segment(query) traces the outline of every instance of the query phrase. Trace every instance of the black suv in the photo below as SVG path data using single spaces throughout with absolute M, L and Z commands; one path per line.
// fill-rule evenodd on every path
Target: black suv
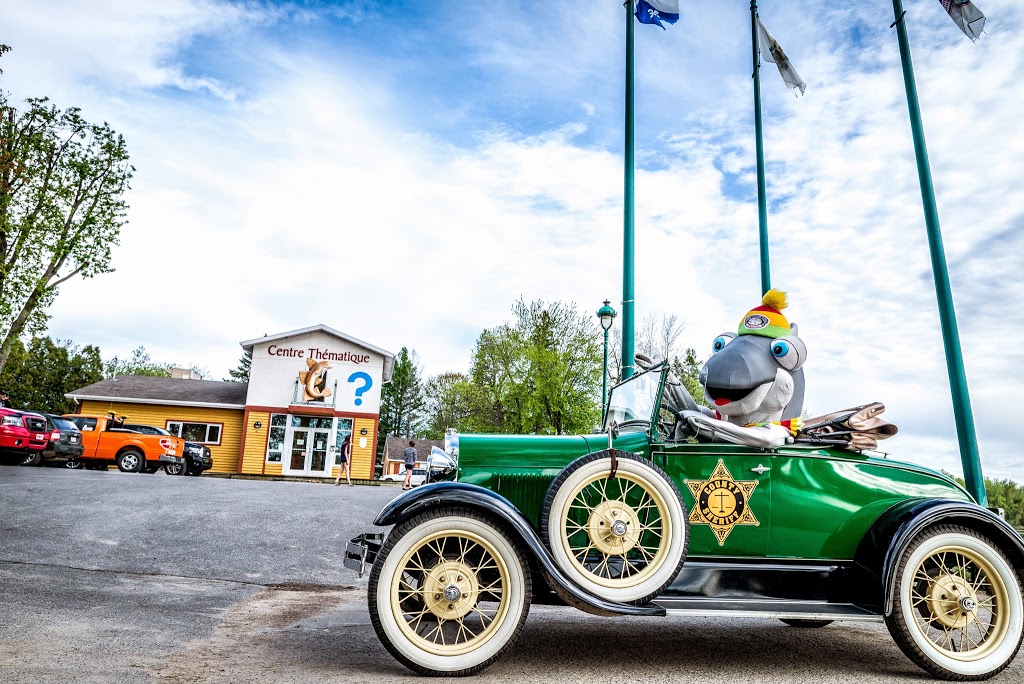
M 213 465 L 211 452 L 209 448 L 201 444 L 192 442 L 185 442 L 184 454 L 185 458 L 185 463 L 181 465 L 175 464 L 169 464 L 163 468 L 168 475 L 185 475 L 200 476 L 203 471 L 211 469 Z M 137 424 L 124 424 L 123 429 L 146 434 L 175 436 L 167 430 L 153 426 Z M 148 466 L 141 472 L 152 473 L 157 470 L 158 466 Z
M 48 431 L 48 442 L 43 451 L 37 453 L 37 458 L 27 458 L 23 465 L 36 465 L 63 464 L 69 467 L 74 468 L 79 466 L 79 457 L 84 453 L 84 446 L 80 431 L 75 423 L 68 419 L 58 415 L 43 413 L 39 413 L 46 419 Z

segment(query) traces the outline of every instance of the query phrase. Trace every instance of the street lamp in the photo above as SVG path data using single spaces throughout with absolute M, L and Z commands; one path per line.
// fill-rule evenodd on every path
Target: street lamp
M 602 387 L 602 423 L 606 417 L 607 403 L 608 399 L 607 392 L 608 364 L 608 336 L 609 332 L 617 313 L 610 305 L 610 300 L 604 300 L 603 305 L 596 313 L 604 334 L 604 353 Z

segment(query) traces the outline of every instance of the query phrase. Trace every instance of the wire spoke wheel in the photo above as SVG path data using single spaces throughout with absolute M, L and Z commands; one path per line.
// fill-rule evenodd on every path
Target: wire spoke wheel
M 466 675 L 476 673 L 498 658 L 518 636 L 528 611 L 532 591 L 527 564 L 520 551 L 492 521 L 474 512 L 456 508 L 430 511 L 399 525 L 391 533 L 371 571 L 368 595 L 372 622 L 382 643 L 398 660 L 415 671 L 426 674 Z
M 572 580 L 595 595 L 615 601 L 642 603 L 657 595 L 677 574 L 684 560 L 688 538 L 688 525 L 678 488 L 660 469 L 648 460 L 627 452 L 615 451 L 614 475 L 611 452 L 603 451 L 586 455 L 569 464 L 554 480 L 545 498 L 541 513 L 541 531 L 557 565 Z
M 399 624 L 411 640 L 418 641 L 424 650 L 443 655 L 457 655 L 474 649 L 493 635 L 495 626 L 508 610 L 509 601 L 506 589 L 508 582 L 508 569 L 490 544 L 480 537 L 467 533 L 439 533 L 429 536 L 408 552 L 400 563 L 401 572 L 394 577 L 391 587 L 391 599 L 394 612 L 403 619 Z
M 586 479 L 571 495 L 567 511 L 561 522 L 560 540 L 565 550 L 581 572 L 587 573 L 599 584 L 609 587 L 627 586 L 647 578 L 666 562 L 672 522 L 668 515 L 666 502 L 657 490 L 635 475 L 622 474 L 610 479 L 602 473 Z
M 897 575 L 898 597 L 887 623 L 900 648 L 924 669 L 942 678 L 964 680 L 988 678 L 1005 668 L 1019 649 L 1024 631 L 1024 609 L 1019 579 L 1006 557 L 991 541 L 968 529 L 952 526 L 941 526 L 926 531 L 909 546 Z

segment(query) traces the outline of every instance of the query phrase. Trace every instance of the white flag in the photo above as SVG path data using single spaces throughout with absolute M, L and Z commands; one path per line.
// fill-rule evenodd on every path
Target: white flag
M 942 5 L 952 19 L 972 41 L 977 41 L 983 31 L 986 19 L 983 13 L 969 0 L 939 0 Z
M 806 89 L 806 85 L 797 72 L 777 41 L 772 36 L 758 16 L 758 41 L 760 54 L 765 61 L 775 63 L 784 81 L 789 88 L 798 88 L 802 96 Z

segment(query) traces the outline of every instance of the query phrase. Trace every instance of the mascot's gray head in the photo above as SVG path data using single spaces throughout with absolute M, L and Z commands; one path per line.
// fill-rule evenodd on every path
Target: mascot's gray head
M 717 337 L 713 344 L 713 354 L 702 369 L 699 380 L 703 387 L 706 401 L 728 421 L 739 425 L 783 420 L 800 416 L 803 407 L 804 387 L 803 365 L 807 357 L 806 345 L 798 336 L 797 326 L 788 322 L 781 312 L 787 305 L 785 293 L 771 289 L 763 298 L 763 305 L 750 310 L 740 323 L 737 334 L 727 332 Z

